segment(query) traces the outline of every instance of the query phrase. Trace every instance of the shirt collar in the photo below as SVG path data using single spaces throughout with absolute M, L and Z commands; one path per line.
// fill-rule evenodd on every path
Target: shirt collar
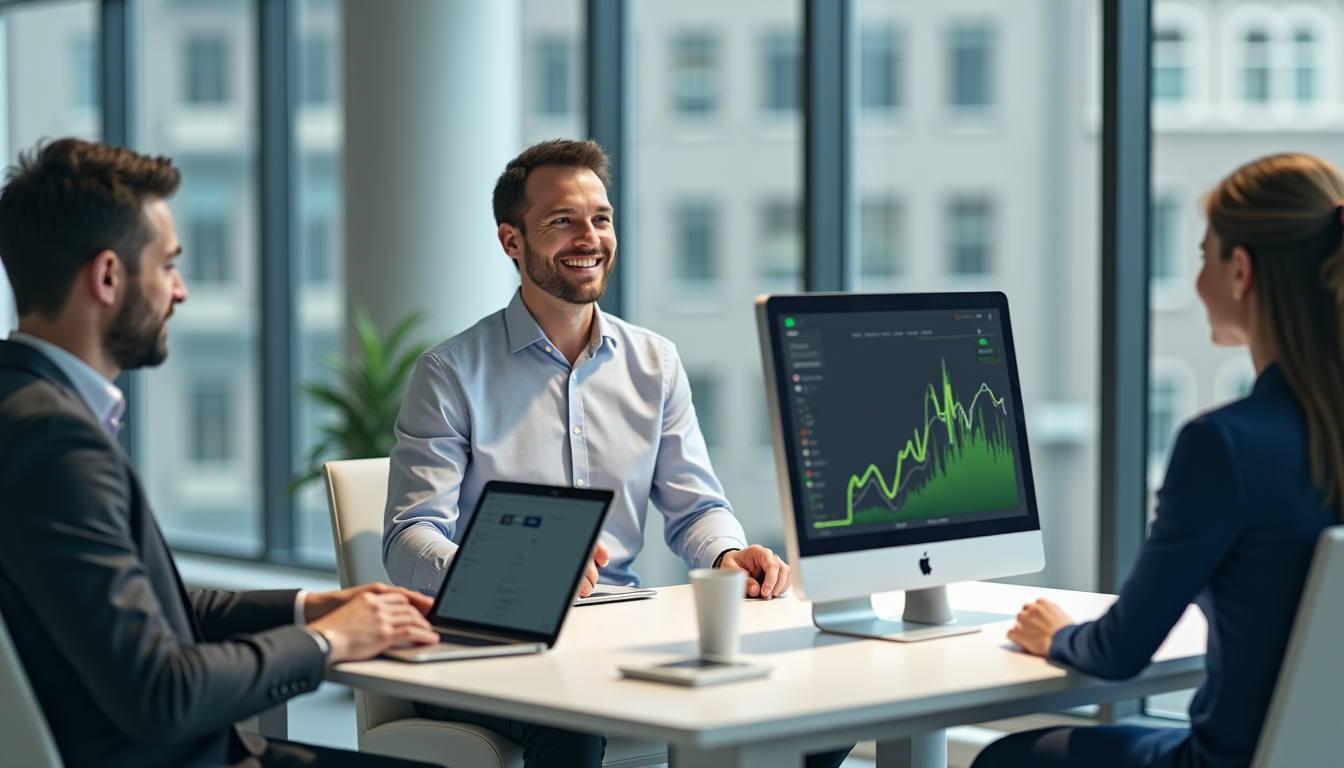
M 515 353 L 526 347 L 546 339 L 544 333 L 526 307 L 519 287 L 505 311 L 505 324 L 511 353 Z M 612 325 L 598 305 L 594 304 L 596 324 L 590 344 L 595 352 L 597 343 L 604 339 L 613 345 L 617 342 Z
M 22 332 L 14 331 L 9 336 L 10 341 L 23 343 L 43 353 L 68 377 L 76 390 L 103 427 L 113 436 L 119 431 L 127 403 L 122 391 L 85 362 L 70 352 L 48 341 Z

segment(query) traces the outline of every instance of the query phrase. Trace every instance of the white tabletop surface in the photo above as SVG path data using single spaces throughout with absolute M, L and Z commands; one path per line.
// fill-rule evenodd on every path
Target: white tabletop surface
M 1102 615 L 1114 596 L 990 583 L 967 583 L 949 587 L 954 609 L 1005 613 L 1005 620 L 972 634 L 908 644 L 824 634 L 811 625 L 810 604 L 796 597 L 746 601 L 742 613 L 742 652 L 747 659 L 775 667 L 770 677 L 697 689 L 621 678 L 618 664 L 658 662 L 695 654 L 697 633 L 692 591 L 688 586 L 663 588 L 650 600 L 579 607 L 572 610 L 553 650 L 530 656 L 418 664 L 381 660 L 337 665 L 328 678 L 377 692 L 545 724 L 669 742 L 702 749 L 828 734 L 828 738 L 895 738 L 952 725 L 1151 694 L 1196 685 L 1202 677 L 1207 625 L 1198 609 L 1190 608 L 1146 671 L 1132 681 L 1106 684 L 1021 652 L 1004 638 L 1014 612 L 1037 596 L 1054 600 L 1078 621 Z M 876 595 L 878 613 L 899 618 L 903 593 Z

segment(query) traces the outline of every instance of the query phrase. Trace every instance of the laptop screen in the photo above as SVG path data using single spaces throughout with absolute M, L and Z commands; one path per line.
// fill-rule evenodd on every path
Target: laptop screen
M 493 484 L 482 497 L 447 577 L 434 614 L 441 619 L 540 635 L 556 635 L 577 586 L 577 581 L 588 561 L 611 498 L 611 493 L 533 487 L 528 493 L 508 484 Z

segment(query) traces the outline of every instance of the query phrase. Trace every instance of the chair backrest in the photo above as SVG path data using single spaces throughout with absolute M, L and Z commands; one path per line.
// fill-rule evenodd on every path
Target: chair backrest
M 1322 768 L 1339 765 L 1344 751 L 1344 720 L 1344 664 L 1340 660 L 1344 638 L 1344 525 L 1325 529 L 1319 540 L 1252 768 Z
M 6 765 L 18 765 L 35 768 L 62 768 L 63 763 L 38 702 L 31 688 L 25 671 L 2 617 L 0 617 L 0 744 L 3 751 L 0 761 Z
M 388 458 L 329 461 L 324 465 L 333 536 L 336 547 L 338 577 L 342 588 L 373 582 L 386 582 L 388 578 L 382 560 L 382 546 L 384 519 L 390 463 Z M 361 734 L 381 724 L 417 715 L 411 703 L 401 699 L 355 690 L 358 729 Z
M 382 562 L 382 543 L 384 527 L 384 513 L 390 464 L 388 457 L 327 462 L 324 467 L 328 489 L 328 498 L 337 557 L 338 575 L 342 588 L 373 582 L 385 582 L 388 578 Z

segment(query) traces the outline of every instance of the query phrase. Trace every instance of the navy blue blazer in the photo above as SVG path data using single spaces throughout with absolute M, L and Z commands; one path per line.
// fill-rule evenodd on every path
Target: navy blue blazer
M 64 374 L 40 352 L 22 343 L 0 341 L 0 608 L 67 768 L 210 768 L 246 762 L 266 748 L 265 739 L 236 731 L 231 724 L 318 686 L 325 672 L 325 656 L 313 639 L 293 624 L 295 591 L 227 592 L 185 591 L 130 461 L 99 423 Z
M 1191 726 L 1188 738 L 1176 743 L 1162 765 L 1213 767 L 1250 765 L 1257 744 L 1289 638 L 1316 542 L 1321 530 L 1339 522 L 1339 508 L 1327 505 L 1311 476 L 1305 415 L 1276 364 L 1261 373 L 1250 396 L 1192 420 L 1182 429 L 1175 444 L 1151 529 L 1134 569 L 1110 611 L 1098 620 L 1065 628 L 1055 635 L 1049 657 L 1101 678 L 1124 679 L 1140 673 L 1191 601 L 1200 607 L 1209 622 L 1207 676 L 1190 705 Z

